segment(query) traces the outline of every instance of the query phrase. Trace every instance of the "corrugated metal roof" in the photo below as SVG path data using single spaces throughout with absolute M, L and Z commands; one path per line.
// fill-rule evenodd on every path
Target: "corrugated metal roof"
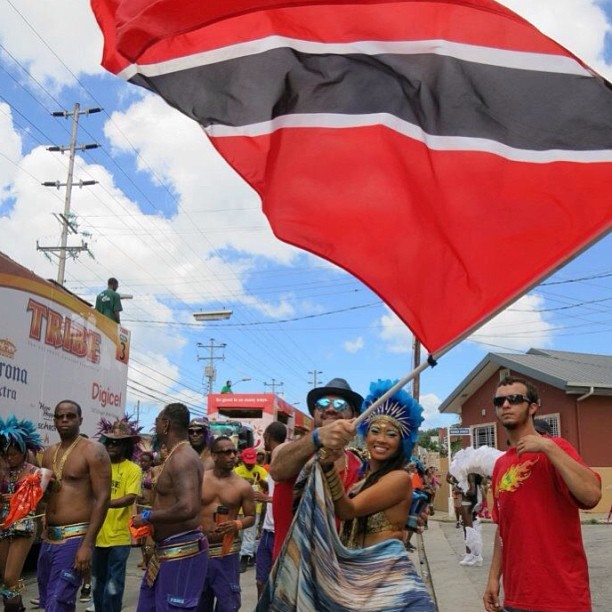
M 599 387 L 608 394 L 612 388 L 612 356 L 541 349 L 531 349 L 525 354 L 489 353 L 464 379 L 439 406 L 440 412 L 459 412 L 461 404 L 499 367 L 506 368 L 568 392 L 579 393 L 591 387 Z

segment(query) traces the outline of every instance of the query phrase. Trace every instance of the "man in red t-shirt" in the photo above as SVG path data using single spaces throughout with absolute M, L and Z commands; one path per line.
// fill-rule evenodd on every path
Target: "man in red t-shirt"
M 494 401 L 497 417 L 505 429 L 510 443 L 510 449 L 496 461 L 492 478 L 494 500 L 493 519 L 498 525 L 488 583 L 483 599 L 487 612 L 522 612 L 528 610 L 563 612 L 591 612 L 591 604 L 587 562 L 582 541 L 579 508 L 593 508 L 601 499 L 601 484 L 599 476 L 586 466 L 574 448 L 564 439 L 538 435 L 533 424 L 533 417 L 540 404 L 536 387 L 522 379 L 507 376 L 498 385 Z M 504 593 L 503 609 L 499 602 L 500 579 L 503 575 Z
M 354 429 L 348 420 L 358 415 L 364 398 L 351 389 L 347 381 L 341 378 L 334 378 L 325 386 L 312 389 L 307 396 L 307 404 L 313 419 L 315 430 L 296 441 L 286 442 L 277 447 L 268 472 L 275 482 L 273 497 L 273 510 L 275 529 L 274 559 L 278 557 L 292 521 L 293 489 L 299 474 L 318 449 L 324 447 L 331 451 L 339 451 L 336 466 L 346 491 L 357 481 L 362 462 L 355 454 L 343 450 L 346 445 L 354 436 Z

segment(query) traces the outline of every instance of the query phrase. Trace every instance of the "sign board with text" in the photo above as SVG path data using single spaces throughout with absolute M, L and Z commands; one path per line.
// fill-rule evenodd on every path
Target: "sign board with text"
M 54 426 L 53 413 L 55 405 L 64 398 L 74 400 L 81 406 L 83 414 L 82 432 L 92 436 L 96 432 L 101 416 L 111 420 L 123 416 L 126 396 L 130 338 L 130 332 L 96 311 L 87 303 L 55 284 L 44 280 L 0 253 L 0 301 L 3 313 L 0 319 L 0 416 L 5 418 L 13 414 L 31 420 L 37 427 L 45 445 L 56 442 L 59 438 Z
M 467 428 L 453 428 L 449 429 L 449 435 L 454 436 L 463 436 L 470 435 L 470 429 L 469 427 Z

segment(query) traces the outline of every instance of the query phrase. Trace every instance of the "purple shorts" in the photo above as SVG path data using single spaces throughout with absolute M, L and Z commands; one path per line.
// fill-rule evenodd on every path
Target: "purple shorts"
M 83 540 L 83 536 L 70 538 L 60 543 L 51 543 L 44 541 L 41 546 L 37 566 L 37 577 L 40 601 L 40 607 L 44 608 L 45 612 L 73 612 L 76 608 L 77 593 L 82 581 L 82 576 L 73 568 L 76 554 Z
M 257 551 L 256 560 L 256 583 L 263 585 L 266 583 L 270 574 L 273 564 L 274 536 L 274 532 L 263 529 L 260 539 Z
M 188 557 L 171 560 L 165 560 L 160 562 L 159 572 L 152 587 L 149 587 L 146 581 L 146 572 L 141 584 L 137 612 L 167 612 L 179 610 L 196 610 L 203 587 L 207 569 L 208 555 L 208 543 L 202 532 L 193 530 L 167 538 L 157 543 L 158 546 L 171 546 L 200 539 L 201 550 L 198 554 Z
M 212 557 L 209 562 L 204 588 L 197 612 L 237 612 L 241 606 L 240 573 L 240 557 L 239 553 L 229 555 Z

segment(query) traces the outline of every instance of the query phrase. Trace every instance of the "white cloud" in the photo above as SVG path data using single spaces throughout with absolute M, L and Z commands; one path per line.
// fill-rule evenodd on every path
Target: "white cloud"
M 413 335 L 403 322 L 389 308 L 384 308 L 387 312 L 380 317 L 379 324 L 381 328 L 379 335 L 385 344 L 388 351 L 392 353 L 409 353 L 412 349 L 413 339 Z
M 498 0 L 505 5 L 529 21 L 554 40 L 564 46 L 608 79 L 612 79 L 612 65 L 604 63 L 604 47 L 606 33 L 612 32 L 612 25 L 607 21 L 606 16 L 599 2 L 591 0 L 557 0 L 553 3 L 547 0 L 538 2 L 521 0 Z
M 495 349 L 504 348 L 522 351 L 535 346 L 542 347 L 550 346 L 553 339 L 553 325 L 546 321 L 543 313 L 539 312 L 544 306 L 544 298 L 536 294 L 529 294 L 522 297 L 516 302 L 491 320 L 469 337 L 470 341 L 489 345 Z
M 449 415 L 439 413 L 438 408 L 443 401 L 433 393 L 428 393 L 420 396 L 419 402 L 424 408 L 423 414 L 424 420 L 420 430 L 424 430 L 441 427 L 446 427 L 456 421 L 458 415 Z
M 360 336 L 353 340 L 349 340 L 345 341 L 343 345 L 345 350 L 350 353 L 355 353 L 363 349 L 364 345 L 364 340 L 362 336 Z
M 0 39 L 3 45 L 19 63 L 25 66 L 32 77 L 47 87 L 57 91 L 61 86 L 74 84 L 74 75 L 102 73 L 100 65 L 102 44 L 102 37 L 88 2 L 81 0 L 44 0 L 44 2 L 32 2 L 28 0 L 13 0 L 12 6 L 4 2 L 0 24 Z

